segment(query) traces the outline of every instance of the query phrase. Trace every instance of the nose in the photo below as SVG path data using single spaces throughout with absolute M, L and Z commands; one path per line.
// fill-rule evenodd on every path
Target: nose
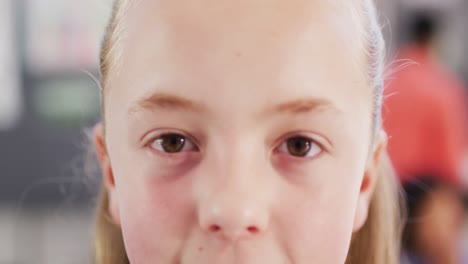
M 195 181 L 196 207 L 199 227 L 210 237 L 232 242 L 238 242 L 242 240 L 253 239 L 261 236 L 268 231 L 271 219 L 271 211 L 275 196 L 275 183 L 270 176 L 269 166 L 259 160 L 260 154 L 255 151 L 257 142 L 243 136 L 240 140 L 222 141 L 231 143 L 228 147 L 223 144 L 223 148 L 215 149 L 211 155 L 207 155 L 205 162 L 200 168 L 200 173 Z M 231 151 L 224 151 L 227 147 Z
M 273 195 L 274 185 L 272 180 L 265 176 L 270 174 L 262 169 L 264 168 L 256 164 L 252 164 L 253 158 L 247 158 L 243 159 L 227 156 L 223 160 L 218 157 L 217 163 L 220 166 L 214 166 L 204 171 L 205 173 L 196 184 L 198 221 L 199 225 L 204 232 L 210 236 L 234 242 L 241 240 L 250 239 L 260 236 L 268 230 L 271 216 L 271 205 L 274 200 Z
M 259 236 L 267 230 L 269 222 L 268 210 L 262 204 L 254 194 L 250 195 L 233 195 L 226 191 L 225 192 L 207 199 L 203 204 L 200 204 L 199 213 L 199 223 L 201 227 L 208 235 L 213 236 L 233 242 L 235 242 Z

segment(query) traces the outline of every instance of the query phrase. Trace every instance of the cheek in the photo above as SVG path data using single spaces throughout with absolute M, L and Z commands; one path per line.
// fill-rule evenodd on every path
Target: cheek
M 286 188 L 282 189 L 283 195 L 280 197 L 287 197 L 277 208 L 276 215 L 281 225 L 281 234 L 285 234 L 288 249 L 304 263 L 344 263 L 349 249 L 360 186 L 364 172 L 365 156 L 365 151 L 358 155 L 350 156 L 345 153 L 357 153 L 344 151 L 344 153 L 339 153 L 335 156 L 326 155 L 318 159 L 309 166 L 303 166 L 294 177 L 301 180 L 291 184 Z
M 280 233 L 285 235 L 284 241 L 287 241 L 287 249 L 299 260 L 298 263 L 344 263 L 346 258 L 352 233 L 352 229 L 357 196 L 355 191 L 348 189 L 327 188 L 323 186 L 321 191 L 313 190 L 300 192 L 297 190 L 291 190 L 286 193 L 288 198 L 277 212 L 279 223 L 281 223 L 281 229 Z
M 181 179 L 177 184 L 171 183 L 163 182 L 154 174 L 154 170 L 139 167 L 138 173 L 131 173 L 129 172 L 124 175 L 119 175 L 120 181 L 118 187 L 119 203 L 121 219 L 121 224 L 127 253 L 132 263 L 143 263 L 149 259 L 156 261 L 156 263 L 172 263 L 179 253 L 178 251 L 182 246 L 182 242 L 187 236 L 192 226 L 192 222 L 195 217 L 194 206 L 192 202 L 190 186 L 189 179 Z

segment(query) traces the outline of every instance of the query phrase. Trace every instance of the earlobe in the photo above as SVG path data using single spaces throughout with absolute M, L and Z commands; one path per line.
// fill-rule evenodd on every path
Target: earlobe
M 97 123 L 93 129 L 94 145 L 95 149 L 98 160 L 100 164 L 102 173 L 104 178 L 104 183 L 107 188 L 112 187 L 115 185 L 114 179 L 111 167 L 104 136 L 103 127 L 102 123 Z
M 108 194 L 108 210 L 114 224 L 119 225 L 120 225 L 120 214 L 119 209 L 116 192 L 115 189 L 111 191 L 109 190 L 107 196 Z
M 365 198 L 363 198 L 359 197 L 356 209 L 355 217 L 353 225 L 353 233 L 354 233 L 360 230 L 364 225 L 367 220 L 370 203 L 370 201 Z
M 364 225 L 367 220 L 371 200 L 374 189 L 375 183 L 377 180 L 378 175 L 371 166 L 366 171 L 361 184 L 360 191 L 356 207 L 355 217 L 353 225 L 353 232 L 359 231 Z
M 108 197 L 108 209 L 109 213 L 113 220 L 115 224 L 120 224 L 120 220 L 119 213 L 117 197 L 116 193 L 115 182 L 113 173 L 112 168 L 108 154 L 104 136 L 104 129 L 102 123 L 99 123 L 94 126 L 93 133 L 94 145 L 97 157 L 100 164 L 101 170 L 103 177 L 103 183 L 106 190 L 106 194 Z
M 363 227 L 367 220 L 369 211 L 370 204 L 372 200 L 372 196 L 374 192 L 378 179 L 379 175 L 379 166 L 381 162 L 381 158 L 386 149 L 387 141 L 387 137 L 386 133 L 382 130 L 379 134 L 372 154 L 368 162 L 367 167 L 362 180 L 357 204 L 356 208 L 355 217 L 353 225 L 353 232 L 357 232 Z

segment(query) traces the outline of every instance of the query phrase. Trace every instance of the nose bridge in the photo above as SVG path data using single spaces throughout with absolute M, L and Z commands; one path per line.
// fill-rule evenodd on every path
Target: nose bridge
M 246 133 L 231 128 L 231 133 L 226 133 L 226 137 L 218 139 L 220 143 L 213 150 L 208 158 L 208 162 L 213 170 L 212 173 L 215 181 L 221 181 L 221 185 L 231 185 L 226 187 L 231 187 L 241 192 L 247 192 L 249 188 L 254 187 L 254 184 L 259 183 L 264 177 L 261 170 L 264 170 L 266 162 L 263 147 L 256 138 Z
M 268 228 L 270 196 L 272 188 L 265 182 L 266 178 L 263 174 L 263 158 L 261 150 L 253 148 L 254 144 L 250 144 L 247 140 L 240 142 L 234 140 L 224 145 L 217 154 L 215 150 L 212 155 L 207 157 L 207 168 L 203 176 L 203 183 L 199 190 L 198 217 L 201 228 L 209 234 L 231 240 L 237 240 L 250 237 L 263 232 Z

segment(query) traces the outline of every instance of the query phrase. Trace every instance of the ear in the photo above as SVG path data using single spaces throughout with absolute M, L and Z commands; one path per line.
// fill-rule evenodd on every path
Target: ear
M 381 130 L 376 140 L 375 145 L 370 157 L 369 157 L 365 172 L 362 181 L 356 209 L 354 222 L 353 227 L 353 232 L 359 231 L 364 225 L 368 217 L 368 214 L 371 201 L 378 179 L 379 175 L 379 169 L 382 155 L 385 151 L 387 146 L 387 134 L 382 130 Z
M 99 123 L 94 126 L 93 133 L 94 145 L 97 157 L 100 164 L 101 169 L 103 177 L 103 183 L 108 195 L 108 210 L 111 217 L 115 224 L 120 225 L 120 219 L 118 205 L 117 196 L 114 177 L 105 141 L 104 134 L 104 129 L 102 123 Z

